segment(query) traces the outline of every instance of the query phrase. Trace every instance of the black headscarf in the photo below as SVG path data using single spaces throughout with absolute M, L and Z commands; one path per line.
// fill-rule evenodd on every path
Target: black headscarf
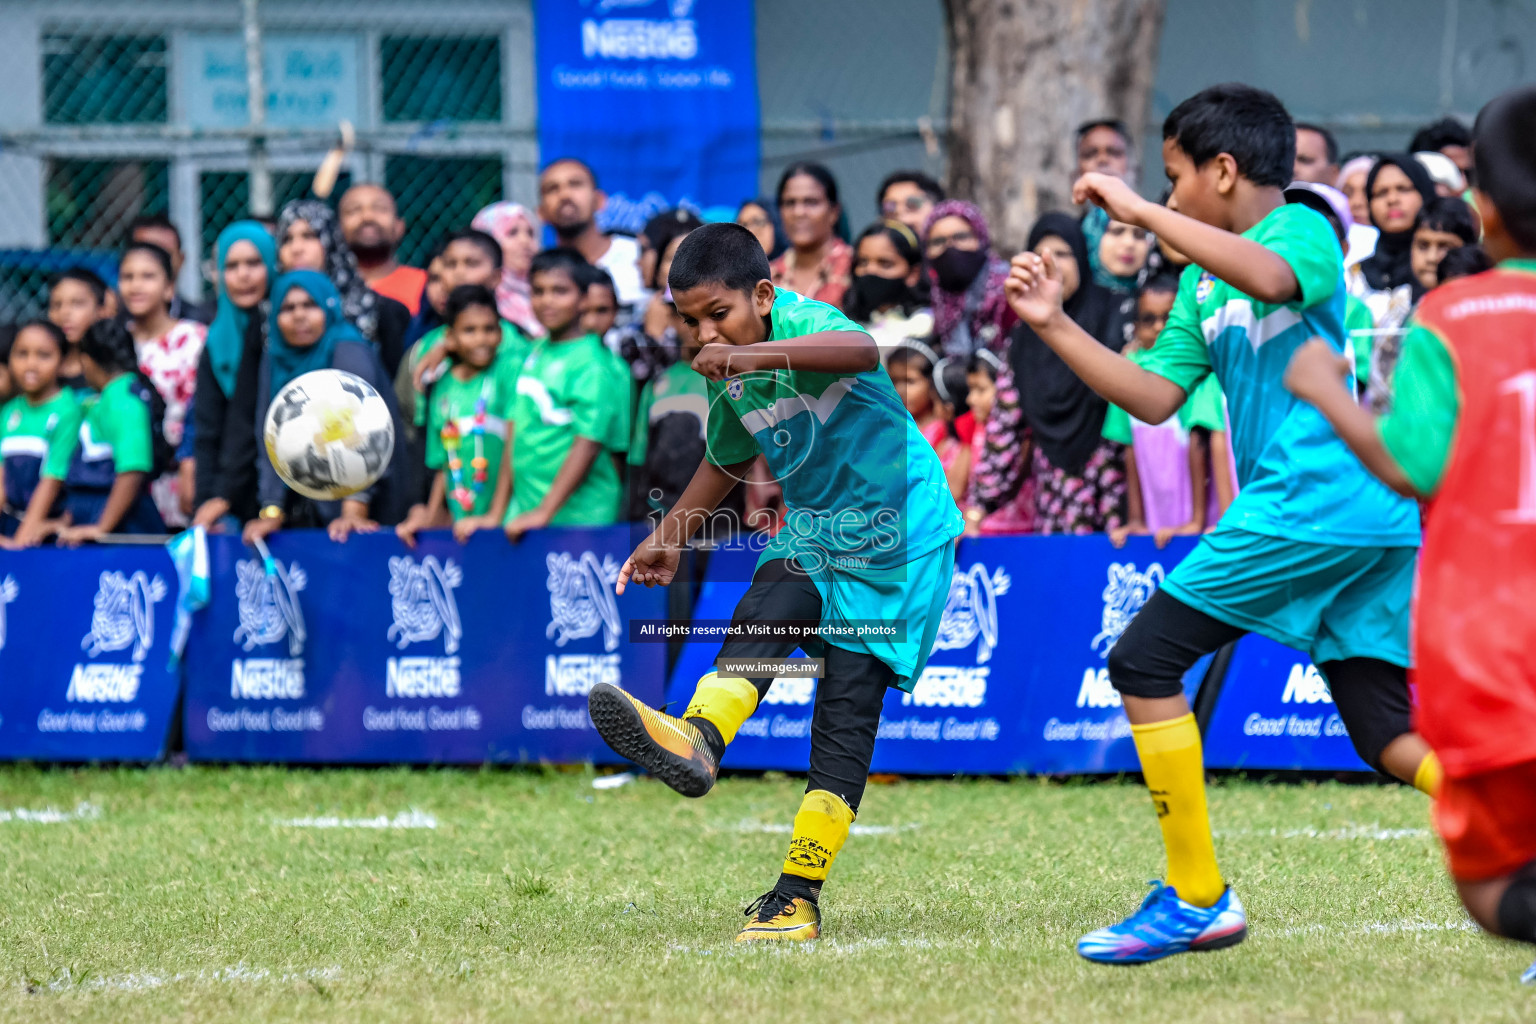
M 1051 464 L 1074 476 L 1079 475 L 1100 443 L 1107 403 L 1093 392 L 1061 358 L 1028 326 L 1020 323 L 1011 336 L 1010 360 L 1021 398 L 1023 416 L 1039 448 Z M 1119 300 L 1110 291 L 1094 281 L 1085 237 L 1077 220 L 1066 213 L 1050 213 L 1040 217 L 1029 234 L 1027 248 L 1032 251 L 1042 239 L 1055 235 L 1070 246 L 1078 269 L 1079 287 L 1064 303 L 1064 312 L 1083 330 L 1116 352 L 1125 346 Z
M 1414 232 L 1411 225 L 1407 230 L 1389 233 L 1376 224 L 1373 213 L 1371 220 L 1380 232 L 1373 255 L 1360 263 L 1360 267 L 1367 283 L 1375 291 L 1391 290 L 1416 281 L 1411 264 L 1412 241 Z M 1404 173 L 1419 193 L 1424 207 L 1434 200 L 1437 194 L 1432 179 L 1420 163 L 1409 154 L 1383 154 L 1368 173 L 1365 185 L 1366 195 L 1369 200 L 1380 172 L 1384 166 L 1394 166 Z

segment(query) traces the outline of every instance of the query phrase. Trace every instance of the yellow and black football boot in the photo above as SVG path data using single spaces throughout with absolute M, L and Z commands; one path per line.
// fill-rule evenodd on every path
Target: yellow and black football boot
M 749 919 L 736 936 L 735 942 L 774 941 L 809 941 L 819 937 L 821 917 L 817 903 L 811 899 L 783 892 L 776 887 L 754 901 L 744 912 Z
M 719 772 L 719 764 L 703 734 L 692 722 L 662 713 L 638 701 L 621 688 L 600 682 L 589 692 L 589 713 L 594 726 L 612 750 L 643 768 L 685 797 L 702 797 L 713 787 Z

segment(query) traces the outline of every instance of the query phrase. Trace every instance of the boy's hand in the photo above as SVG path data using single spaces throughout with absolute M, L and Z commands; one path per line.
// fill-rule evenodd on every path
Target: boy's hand
M 447 346 L 445 342 L 440 342 L 424 353 L 413 373 L 413 387 L 418 392 L 425 392 L 427 385 L 441 375 L 441 365 L 448 355 Z
M 1204 532 L 1203 524 L 1193 521 L 1174 527 L 1163 527 L 1157 530 L 1154 536 L 1155 545 L 1159 549 L 1165 548 L 1174 536 L 1189 536 L 1198 535 Z
M 475 515 L 462 518 L 455 522 L 452 529 L 456 541 L 461 544 L 465 544 L 475 532 L 487 529 L 494 529 L 499 524 L 495 518 L 487 515 Z
M 509 541 L 516 543 L 527 532 L 544 528 L 549 525 L 550 515 L 536 508 L 527 512 L 521 513 L 505 526 L 505 533 Z
M 1015 256 L 1011 262 L 1010 271 L 1005 283 L 1005 294 L 1011 308 L 1029 326 L 1038 330 L 1044 328 L 1055 318 L 1062 315 L 1062 283 L 1059 269 L 1049 252 L 1043 257 L 1032 252 L 1025 252 Z
M 1317 399 L 1333 392 L 1343 391 L 1342 383 L 1348 379 L 1351 371 L 1351 363 L 1348 357 L 1335 351 L 1323 338 L 1314 337 L 1296 350 L 1291 359 L 1282 381 L 1287 390 L 1300 399 L 1316 404 Z
M 59 546 L 67 548 L 74 548 L 88 542 L 96 542 L 104 533 L 97 524 L 82 524 L 84 525 L 66 527 L 59 532 L 57 542 Z
M 1103 173 L 1091 172 L 1079 178 L 1073 187 L 1073 200 L 1075 204 L 1093 203 L 1104 209 L 1113 220 L 1141 227 L 1147 227 L 1142 219 L 1143 213 L 1147 208 L 1154 205 L 1140 195 L 1120 178 Z
M 650 587 L 658 585 L 668 586 L 675 576 L 680 556 L 680 548 L 660 542 L 654 533 L 637 547 L 621 568 L 616 584 L 615 593 L 622 596 L 628 583 L 632 581 Z
M 327 526 L 328 534 L 333 542 L 344 543 L 352 533 L 372 533 L 377 531 L 379 524 L 367 516 L 366 510 L 367 506 L 359 502 L 344 501 L 342 514 Z
M 1123 548 L 1129 536 L 1134 535 L 1145 535 L 1149 532 L 1145 523 L 1139 521 L 1127 523 L 1112 528 L 1107 532 L 1113 548 Z
M 751 370 L 749 353 L 743 352 L 736 346 L 719 343 L 711 343 L 702 347 L 691 363 L 691 369 L 710 380 L 721 381 L 728 377 Z

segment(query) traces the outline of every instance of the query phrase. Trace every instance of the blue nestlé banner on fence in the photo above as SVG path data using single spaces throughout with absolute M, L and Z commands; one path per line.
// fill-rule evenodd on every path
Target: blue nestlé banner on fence
M 536 43 L 539 142 L 542 162 L 571 155 L 594 167 L 610 200 L 600 219 L 605 228 L 637 232 L 651 215 L 685 203 L 700 209 L 734 205 L 758 192 L 759 124 L 753 3 L 749 0 L 537 0 Z
M 933 655 L 911 694 L 893 690 L 887 694 L 874 759 L 874 770 L 917 774 L 1100 773 L 1135 770 L 1137 762 L 1128 724 L 1106 670 L 1107 653 L 1136 612 L 1194 543 L 1183 539 L 1160 551 L 1148 540 L 1135 539 L 1117 551 L 1104 536 L 990 538 L 962 543 Z M 777 679 L 756 714 L 741 728 L 723 763 L 725 767 L 804 770 L 808 759 L 815 679 Z M 742 554 L 716 553 L 694 615 L 700 619 L 729 619 L 752 566 Z M 698 677 L 711 669 L 718 644 L 689 643 L 673 674 L 667 698 L 677 706 L 685 704 Z M 1192 696 L 1210 661 L 1203 658 L 1189 674 L 1185 687 Z
M 615 682 L 651 703 L 661 702 L 665 645 L 629 643 L 628 621 L 663 617 L 664 592 L 637 588 L 616 599 L 612 587 L 631 543 L 627 528 L 540 530 L 514 546 L 493 530 L 461 546 L 446 532 L 425 533 L 412 551 L 387 532 L 334 544 L 321 532 L 293 531 L 272 538 L 273 573 L 235 538 L 209 538 L 213 588 L 209 605 L 200 615 L 187 655 L 186 744 L 192 758 L 217 761 L 382 762 L 615 761 L 590 725 L 585 696 L 595 682 Z
M 178 674 L 169 667 L 177 579 L 170 559 L 162 547 L 8 551 L 0 561 L 0 758 L 69 761 L 147 761 L 161 757 L 179 690 Z

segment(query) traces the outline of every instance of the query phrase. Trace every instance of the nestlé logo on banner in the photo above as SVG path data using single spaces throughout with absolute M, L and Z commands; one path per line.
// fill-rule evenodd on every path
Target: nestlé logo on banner
M 529 729 L 585 729 L 591 726 L 584 702 L 592 687 L 599 683 L 622 685 L 621 656 L 617 651 L 622 633 L 614 590 L 621 565 L 609 554 L 600 559 L 590 550 L 577 555 L 566 552 L 548 552 L 546 559 L 550 619 L 544 634 L 560 649 L 575 641 L 600 638 L 601 653 L 550 653 L 545 656 L 545 697 L 569 699 L 547 707 L 523 706 L 522 726 Z
M 963 650 L 975 644 L 975 659 L 972 665 L 928 665 L 909 693 L 902 694 L 903 706 L 976 708 L 984 705 L 990 669 L 987 665 L 1000 642 L 997 599 L 1009 593 L 1012 580 L 1001 566 L 989 573 L 984 564 L 975 563 L 966 571 L 955 569 L 932 650 Z
M 392 698 L 457 698 L 461 692 L 460 658 L 457 654 L 463 638 L 463 628 L 453 591 L 463 584 L 463 569 L 451 559 L 444 562 L 429 554 L 418 563 L 410 556 L 389 558 L 390 578 L 389 589 L 393 619 L 385 636 L 401 650 L 411 645 L 443 640 L 443 656 L 405 656 L 386 659 L 386 696 Z
M 239 623 L 232 638 L 246 652 L 285 641 L 288 657 L 235 658 L 231 668 L 231 698 L 249 700 L 300 700 L 305 697 L 304 650 L 307 635 L 299 594 L 307 586 L 307 576 L 299 564 L 273 559 L 271 573 L 260 558 L 236 563 L 236 592 Z
M 129 574 L 111 570 L 101 572 L 87 630 L 79 645 L 88 661 L 74 665 L 64 698 L 71 704 L 106 704 L 96 711 L 72 708 L 60 713 L 45 707 L 38 713 L 38 732 L 104 733 L 111 732 L 143 732 L 148 718 L 142 709 L 114 710 L 114 705 L 130 704 L 138 698 L 145 661 L 154 645 L 155 605 L 169 593 L 163 577 L 139 570 Z M 97 659 L 123 651 L 127 660 L 102 661 Z M 19 589 L 8 577 L 8 587 L 0 583 L 0 591 L 10 590 L 13 599 Z
M 1244 719 L 1243 734 L 1249 737 L 1316 739 L 1322 737 L 1347 737 L 1347 732 L 1337 712 L 1308 716 L 1287 712 L 1271 718 L 1254 711 Z M 1326 680 L 1314 664 L 1297 662 L 1291 666 L 1279 699 L 1282 705 L 1334 705 Z

